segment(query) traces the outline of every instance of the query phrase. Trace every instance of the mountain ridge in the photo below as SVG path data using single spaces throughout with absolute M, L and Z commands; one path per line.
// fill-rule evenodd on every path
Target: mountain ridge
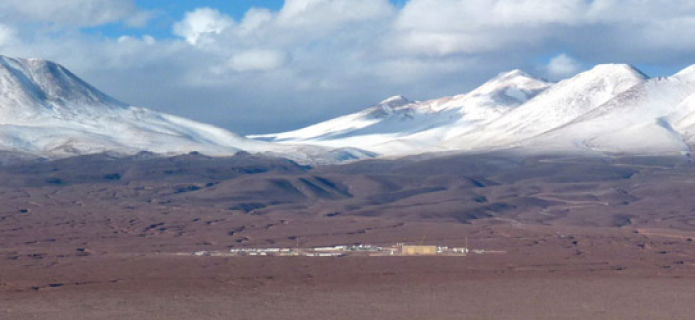
M 211 155 L 226 156 L 243 151 L 281 156 L 303 163 L 333 163 L 373 156 L 371 153 L 353 148 L 337 149 L 313 146 L 287 146 L 252 140 L 221 128 L 180 117 L 126 104 L 111 97 L 92 86 L 59 64 L 39 59 L 22 59 L 0 56 L 0 150 L 21 153 L 27 153 L 46 158 L 57 158 L 105 152 L 114 152 L 126 155 L 146 151 L 164 154 L 183 154 L 196 151 Z
M 688 154 L 695 143 L 695 64 L 669 77 L 650 78 L 635 67 L 625 64 L 602 64 L 557 83 L 551 83 L 516 69 L 501 73 L 467 93 L 423 101 L 414 101 L 400 95 L 390 97 L 361 111 L 288 132 L 245 137 L 218 127 L 124 103 L 101 92 L 59 64 L 39 59 L 18 59 L 0 55 L 0 152 L 54 158 L 107 152 L 130 155 L 145 151 L 167 155 L 184 154 L 195 151 L 214 156 L 229 156 L 241 151 L 283 157 L 305 164 L 331 164 L 380 156 L 397 157 L 434 152 L 480 152 L 510 149 L 551 153 L 563 152 L 595 154 Z
M 599 64 L 588 70 L 554 84 L 533 77 L 518 69 L 502 73 L 469 92 L 464 94 L 408 104 L 398 107 L 412 110 L 413 114 L 440 115 L 437 119 L 418 118 L 408 119 L 412 127 L 422 126 L 421 130 L 364 130 L 379 125 L 386 127 L 385 120 L 372 122 L 354 130 L 331 131 L 330 125 L 339 120 L 364 120 L 359 116 L 368 109 L 326 121 L 309 127 L 322 126 L 323 136 L 302 135 L 304 128 L 284 133 L 250 136 L 283 143 L 303 143 L 327 146 L 355 146 L 391 157 L 396 157 L 433 152 L 481 152 L 505 149 L 522 150 L 533 153 L 582 152 L 589 154 L 689 154 L 689 146 L 695 144 L 695 64 L 669 77 L 651 78 L 634 66 L 626 64 Z M 474 114 L 471 110 L 495 111 L 483 116 L 485 112 Z M 523 95 L 516 94 L 515 90 L 521 91 Z
M 485 123 L 496 118 L 510 109 L 522 104 L 546 89 L 550 85 L 543 80 L 534 78 L 518 69 L 498 75 L 476 89 L 464 94 L 425 101 L 411 101 L 388 108 L 385 113 L 382 104 L 395 97 L 390 98 L 356 113 L 343 116 L 293 131 L 277 134 L 255 135 L 250 137 L 267 141 L 287 143 L 307 143 L 325 146 L 356 146 L 360 148 L 387 155 L 397 153 L 411 149 L 421 149 L 434 145 L 469 129 L 480 123 Z

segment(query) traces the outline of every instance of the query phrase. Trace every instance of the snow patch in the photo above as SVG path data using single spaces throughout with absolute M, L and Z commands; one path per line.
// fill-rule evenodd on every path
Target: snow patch
M 133 154 L 144 151 L 168 154 L 180 154 L 195 151 L 210 155 L 232 155 L 241 150 L 258 153 L 270 152 L 305 163 L 336 163 L 348 158 L 372 157 L 369 153 L 352 150 L 338 153 L 327 147 L 307 146 L 286 146 L 249 139 L 220 128 L 179 117 L 125 104 L 110 97 L 85 82 L 60 65 L 39 59 L 17 59 L 0 56 L 0 150 L 27 152 L 38 156 L 53 158 L 110 151 L 122 154 Z

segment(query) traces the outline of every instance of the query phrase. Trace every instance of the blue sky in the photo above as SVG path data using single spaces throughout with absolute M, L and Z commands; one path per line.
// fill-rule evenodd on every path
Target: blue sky
M 208 0 L 190 1 L 136 0 L 4 0 L 0 2 L 0 53 L 13 56 L 43 58 L 61 63 L 106 93 L 126 102 L 214 124 L 244 134 L 289 130 L 362 109 L 396 94 L 422 100 L 467 92 L 498 74 L 513 69 L 521 69 L 534 76 L 557 81 L 602 63 L 631 63 L 650 76 L 667 76 L 695 62 L 695 38 L 690 34 L 695 28 L 695 2 L 688 0 L 633 1 L 629 0 Z
M 138 28 L 130 27 L 120 21 L 89 28 L 85 28 L 87 32 L 98 34 L 110 37 L 119 37 L 123 35 L 141 36 L 147 34 L 160 38 L 172 38 L 175 36 L 171 32 L 171 25 L 184 17 L 185 13 L 200 7 L 207 7 L 214 8 L 230 16 L 236 20 L 241 20 L 246 12 L 253 7 L 267 8 L 273 10 L 279 10 L 283 4 L 284 0 L 199 0 L 195 1 L 171 0 L 136 0 L 135 3 L 138 7 L 152 12 L 152 17 L 150 23 L 144 28 Z
M 276 11 L 280 10 L 284 4 L 284 0 L 200 0 L 196 1 L 170 0 L 136 0 L 135 3 L 139 7 L 153 12 L 152 22 L 145 28 L 137 28 L 127 27 L 125 24 L 118 22 L 92 28 L 88 28 L 86 31 L 112 37 L 118 37 L 122 35 L 127 35 L 140 36 L 145 34 L 149 34 L 159 38 L 175 37 L 171 34 L 171 24 L 183 17 L 185 13 L 200 7 L 207 7 L 214 8 L 228 15 L 237 21 L 241 20 L 246 12 L 253 7 L 262 8 L 267 8 Z M 395 7 L 403 7 L 408 0 L 389 0 Z

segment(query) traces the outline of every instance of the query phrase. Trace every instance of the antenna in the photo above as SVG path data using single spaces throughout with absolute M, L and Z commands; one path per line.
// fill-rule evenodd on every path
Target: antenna
M 422 239 L 421 237 L 419 244 L 418 242 L 418 246 L 422 246 L 424 242 L 427 235 L 427 229 L 428 225 L 426 225 L 423 229 L 423 230 Z

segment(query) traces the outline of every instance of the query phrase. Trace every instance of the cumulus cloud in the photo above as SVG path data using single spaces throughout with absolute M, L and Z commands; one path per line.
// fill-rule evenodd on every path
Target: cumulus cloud
M 140 28 L 145 27 L 150 20 L 151 20 L 154 15 L 152 11 L 146 11 L 138 10 L 132 14 L 127 17 L 124 21 L 125 25 L 132 27 Z
M 558 80 L 566 78 L 575 75 L 583 69 L 581 64 L 577 61 L 571 57 L 566 54 L 561 54 L 552 58 L 549 62 L 547 66 L 547 70 L 548 76 L 551 80 Z
M 11 28 L 5 25 L 0 24 L 0 47 L 7 44 L 12 40 L 13 40 L 14 34 L 14 30 Z
M 203 42 L 210 41 L 210 36 L 217 35 L 234 24 L 234 21 L 229 17 L 219 12 L 218 10 L 205 7 L 187 13 L 182 21 L 176 23 L 173 27 L 173 33 L 183 38 L 192 45 L 197 45 Z
M 249 50 L 235 54 L 229 61 L 227 66 L 237 71 L 267 71 L 279 68 L 286 64 L 291 59 L 287 53 L 270 50 L 261 50 L 257 49 L 255 50 Z
M 551 24 L 575 24 L 577 19 L 576 11 L 581 9 L 585 1 L 579 0 L 558 1 L 554 0 L 472 0 L 463 1 L 456 0 L 412 0 L 405 5 L 395 22 L 393 33 L 401 50 L 414 54 L 443 55 L 462 53 L 481 53 L 515 45 L 535 43 L 553 33 L 542 28 Z
M 401 49 L 412 54 L 428 55 L 477 54 L 499 50 L 525 50 L 533 46 L 563 43 L 579 47 L 585 46 L 587 41 L 624 48 L 633 47 L 648 48 L 666 37 L 666 41 L 674 45 L 673 38 L 678 37 L 690 41 L 684 34 L 693 23 L 695 4 L 687 0 L 664 1 L 592 0 L 442 0 L 411 0 L 404 7 L 395 22 L 392 35 Z M 592 48 L 579 48 L 583 51 L 588 51 Z
M 141 26 L 145 24 L 149 16 L 145 11 L 137 10 L 132 0 L 63 0 L 57 1 L 35 0 L 3 0 L 0 4 L 0 10 L 6 14 L 5 19 L 15 19 L 22 18 L 35 21 L 56 23 L 81 27 L 95 26 L 127 19 L 131 24 Z
M 246 12 L 243 18 L 236 31 L 242 35 L 247 35 L 257 30 L 273 20 L 274 16 L 273 12 L 266 9 L 252 8 Z
M 4 53 L 22 56 L 35 56 L 56 60 L 119 99 L 223 126 L 243 134 L 286 130 L 361 109 L 388 96 L 403 94 L 414 99 L 425 99 L 466 92 L 500 72 L 517 68 L 556 80 L 572 75 L 586 67 L 599 63 L 646 64 L 670 71 L 695 63 L 695 38 L 688 33 L 695 27 L 695 3 L 689 0 L 411 0 L 397 7 L 387 0 L 286 0 L 280 9 L 251 8 L 237 22 L 228 13 L 212 8 L 200 8 L 188 11 L 180 21 L 172 22 L 138 8 L 132 0 L 6 0 L 0 2 L 0 42 Z M 135 26 L 146 24 L 152 18 L 167 26 L 175 37 L 157 35 L 157 39 L 139 34 L 100 36 L 80 31 L 79 27 L 114 22 Z M 538 63 L 550 55 L 556 55 L 547 63 Z
M 319 26 L 326 28 L 334 27 L 345 23 L 370 20 L 387 16 L 394 12 L 394 9 L 387 0 L 286 0 L 284 5 L 279 14 L 278 19 L 278 23 L 284 26 L 294 27 L 313 26 Z

